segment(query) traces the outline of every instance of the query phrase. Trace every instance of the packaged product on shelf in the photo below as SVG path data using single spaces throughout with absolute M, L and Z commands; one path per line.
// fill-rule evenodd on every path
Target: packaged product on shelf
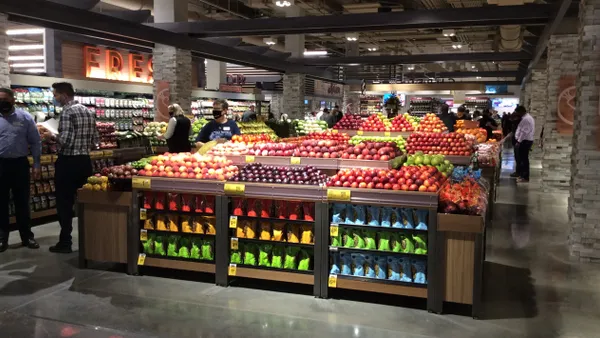
M 339 274 L 341 273 L 340 266 L 340 257 L 339 253 L 335 253 L 331 255 L 330 256 L 330 264 L 331 268 L 329 273 L 332 274 Z
M 402 208 L 397 207 L 393 207 L 395 208 L 392 208 L 393 215 L 392 219 L 393 217 L 392 227 L 397 228 L 402 228 L 404 227 L 403 222 L 402 211 L 401 213 Z
M 285 223 L 279 222 L 274 222 L 272 225 L 272 241 L 284 241 L 284 239 L 283 234 L 284 236 Z
M 361 229 L 354 229 L 354 228 L 349 230 L 354 241 L 354 248 L 360 249 L 364 249 L 366 244 L 364 239 L 362 235 L 363 235 L 363 233 Z
M 252 217 L 257 217 L 257 200 L 252 198 L 249 198 L 246 200 L 247 204 L 247 216 Z
M 351 214 L 355 215 L 355 217 L 352 224 L 360 225 L 364 225 L 366 222 L 366 207 L 362 205 L 351 205 L 353 209 L 353 213 Z
M 255 266 L 257 265 L 256 256 L 256 246 L 252 244 L 248 244 L 244 245 L 244 260 L 243 264 L 248 265 Z
M 230 263 L 233 264 L 242 264 L 242 252 L 238 250 L 239 251 L 232 251 L 230 257 Z
M 202 243 L 202 240 L 197 238 L 193 238 L 191 241 L 191 247 L 190 254 L 190 258 L 194 259 L 199 260 L 203 257 L 201 257 L 200 247 Z
M 233 210 L 233 215 L 238 216 L 243 216 L 244 214 L 244 200 L 241 198 L 232 198 Z
M 469 168 L 463 167 L 456 167 L 453 172 L 451 177 L 442 188 L 439 195 L 439 211 L 444 213 L 474 215 L 484 215 L 487 207 L 487 203 L 488 187 L 484 185 L 485 180 L 481 180 L 481 170 L 474 171 Z
M 391 234 L 388 232 L 379 232 L 378 237 L 378 251 L 391 251 L 390 241 L 391 239 Z
M 364 270 L 365 277 L 374 278 L 375 278 L 375 268 L 373 258 L 374 260 L 374 256 L 370 255 L 366 254 L 368 255 L 364 255 L 365 260 L 364 267 L 363 266 Z
M 405 253 L 415 253 L 415 246 L 414 241 L 410 235 L 404 234 L 398 234 L 400 246 L 401 248 L 400 252 Z
M 285 219 L 286 217 L 286 201 L 281 200 L 277 200 L 276 202 L 275 211 L 275 217 L 281 219 Z
M 184 237 L 182 237 L 179 242 L 180 245 L 178 253 L 178 257 L 183 258 L 190 258 L 189 242 L 190 242 L 188 238 Z
M 214 214 L 215 202 L 215 196 L 210 195 L 206 195 L 205 197 L 204 195 L 205 204 L 204 208 L 204 212 L 208 214 Z
M 286 255 L 285 256 L 284 267 L 285 269 L 289 269 L 296 270 L 298 266 L 297 265 L 297 256 L 300 249 L 301 248 L 295 247 L 286 247 L 285 250 Z
M 193 195 L 183 194 L 181 196 L 181 211 L 186 212 L 191 212 L 192 207 Z
M 341 274 L 344 275 L 352 275 L 352 269 L 353 259 L 351 254 L 347 252 L 342 252 L 338 255 L 340 255 L 340 260 L 342 265 Z
M 287 218 L 291 220 L 298 220 L 299 218 L 301 205 L 299 201 L 290 201 L 287 203 L 288 209 Z
M 380 279 L 386 279 L 387 277 L 387 256 L 375 255 L 373 258 L 375 269 L 375 278 Z
M 52 195 L 48 197 L 49 199 L 49 208 L 55 208 L 56 206 L 56 197 Z
M 271 224 L 267 222 L 261 222 L 260 227 L 260 238 L 258 239 L 263 240 L 270 241 L 271 239 Z
M 392 223 L 392 220 L 393 208 L 388 206 L 384 206 L 381 210 L 381 226 L 384 227 L 391 227 Z
M 427 227 L 429 212 L 428 210 L 420 209 L 416 209 L 415 212 L 417 219 L 418 225 L 417 223 L 416 229 L 421 230 L 427 230 Z
M 353 276 L 357 276 L 364 277 L 365 275 L 364 266 L 365 262 L 365 258 L 363 254 L 356 253 L 352 253 L 351 256 L 354 269 L 352 273 Z
M 205 234 L 210 235 L 216 235 L 216 217 L 212 216 L 204 216 L 203 218 L 202 216 L 203 223 L 205 230 Z
M 364 231 L 363 229 L 363 236 L 365 247 L 363 248 L 371 250 L 375 250 L 377 249 L 376 236 L 376 231 L 374 230 L 369 230 L 365 229 Z
M 381 210 L 379 206 L 368 206 L 367 209 L 367 213 L 368 225 L 373 226 L 378 226 L 380 225 L 379 220 L 380 216 L 380 212 Z
M 304 220 L 309 221 L 314 221 L 315 213 L 315 203 L 309 202 L 303 202 L 302 205 Z
M 241 220 L 243 221 L 238 221 L 236 227 L 236 237 L 239 238 L 246 238 L 245 231 L 246 223 L 251 222 L 247 220 Z
M 205 260 L 210 260 L 210 261 L 214 260 L 214 250 L 213 248 L 214 244 L 212 240 L 203 240 L 202 243 L 201 249 L 202 255 L 202 259 Z
M 179 232 L 178 221 L 177 215 L 168 215 L 168 230 L 172 232 Z
M 244 228 L 245 238 L 254 239 L 256 238 L 256 222 L 250 221 L 245 221 L 244 224 Z
M 298 270 L 302 271 L 306 271 L 310 270 L 311 257 L 311 253 L 307 250 L 303 249 L 301 249 L 299 253 L 299 257 Z
M 403 228 L 408 229 L 413 229 L 415 224 L 414 220 L 413 209 L 409 208 L 402 208 L 401 210 L 403 221 Z
M 166 252 L 164 248 L 164 237 L 162 236 L 156 236 L 154 243 L 154 254 L 162 256 L 166 256 Z
M 155 194 L 155 198 L 154 202 L 155 204 L 154 208 L 157 210 L 164 210 L 165 197 L 165 193 L 160 192 Z
M 353 235 L 349 229 L 343 229 L 342 231 L 341 229 L 343 242 L 343 247 L 350 248 L 354 248 L 355 246 L 354 238 Z
M 143 242 L 142 244 L 144 253 L 148 255 L 149 254 L 153 254 L 154 252 L 154 241 L 155 237 L 154 234 L 150 234 L 148 237 L 147 241 Z
M 201 221 L 201 217 L 194 217 L 192 220 L 192 229 L 193 233 L 198 234 L 203 234 L 205 233 L 203 224 Z
M 153 220 L 151 215 L 147 215 L 147 219 L 144 221 L 144 225 L 143 228 L 147 230 L 155 230 L 155 228 Z
M 334 247 L 338 247 L 342 246 L 343 242 L 342 241 L 342 229 L 338 229 L 338 235 L 336 236 L 331 236 L 331 245 Z
M 164 215 L 157 215 L 156 220 L 156 230 L 163 231 L 168 231 L 167 224 L 168 224 L 168 220 L 166 216 Z
M 204 213 L 204 201 L 203 196 L 199 195 L 196 195 L 195 198 L 195 212 L 198 213 Z
M 271 212 L 273 200 L 264 199 L 262 200 L 260 200 L 261 208 L 261 213 L 260 217 L 266 218 L 270 218 L 271 216 Z
M 287 242 L 292 243 L 299 243 L 300 231 L 300 225 L 296 224 L 288 224 L 287 231 Z
M 346 210 L 346 206 L 345 204 L 337 203 L 333 203 L 332 208 L 332 223 L 343 223 L 343 219 L 345 210 Z
M 271 267 L 276 268 L 283 268 L 283 259 L 285 252 L 284 247 L 280 245 L 274 245 L 272 249 L 271 262 Z
M 168 202 L 168 207 L 170 211 L 178 211 L 179 209 L 179 194 L 175 193 L 169 193 L 167 194 Z
M 414 235 L 412 236 L 415 246 L 415 254 L 423 254 L 423 255 L 427 254 L 427 245 L 426 236 L 424 235 L 420 234 L 418 235 Z
M 427 283 L 426 276 L 426 262 L 422 260 L 418 260 L 416 259 L 411 261 L 412 267 L 414 272 L 413 275 L 413 281 L 416 283 L 421 284 L 425 284 Z
M 193 233 L 192 224 L 190 221 L 190 217 L 188 216 L 181 215 L 180 217 L 181 231 L 185 233 Z
M 301 225 L 301 238 L 300 242 L 304 244 L 312 244 L 314 235 L 313 234 L 313 226 L 311 225 Z
M 270 259 L 269 257 L 272 249 L 272 245 L 265 244 L 267 245 L 260 245 L 259 248 L 259 260 L 258 264 L 259 266 L 270 267 L 271 265 Z
M 168 237 L 168 241 L 167 256 L 170 257 L 178 257 L 178 236 L 173 235 Z

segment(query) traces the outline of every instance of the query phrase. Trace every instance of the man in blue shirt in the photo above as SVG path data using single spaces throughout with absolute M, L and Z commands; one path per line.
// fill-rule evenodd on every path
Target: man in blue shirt
M 9 212 L 10 192 L 12 191 L 16 219 L 21 239 L 22 245 L 32 249 L 38 249 L 40 245 L 35 241 L 30 225 L 30 165 L 27 157 L 30 150 L 33 157 L 33 167 L 32 174 L 37 180 L 40 176 L 40 166 L 41 144 L 40 136 L 34 120 L 30 114 L 14 107 L 14 94 L 10 89 L 0 88 L 0 252 L 6 251 L 8 247 L 9 229 Z

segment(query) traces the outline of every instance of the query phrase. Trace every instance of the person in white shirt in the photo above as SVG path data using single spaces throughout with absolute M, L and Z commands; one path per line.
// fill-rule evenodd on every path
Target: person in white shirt
M 517 156 L 518 183 L 525 183 L 529 181 L 530 168 L 529 163 L 529 153 L 534 141 L 535 122 L 532 116 L 526 112 L 525 106 L 518 106 L 515 111 L 516 114 L 521 117 L 521 121 L 518 126 L 515 135 L 516 142 L 515 144 Z

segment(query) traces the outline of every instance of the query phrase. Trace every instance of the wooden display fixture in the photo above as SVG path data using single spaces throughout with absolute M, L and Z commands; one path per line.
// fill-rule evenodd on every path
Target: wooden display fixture
M 57 212 L 55 208 L 44 210 L 32 212 L 30 216 L 32 220 L 35 219 L 52 216 L 57 215 Z M 16 224 L 16 217 L 12 215 L 9 219 L 9 224 Z
M 215 264 L 205 263 L 198 261 L 193 261 L 175 260 L 152 257 L 146 257 L 144 264 L 144 266 L 149 266 L 163 268 L 175 269 L 179 270 L 201 272 L 212 273 L 214 274 L 216 269 Z
M 396 295 L 416 297 L 423 298 L 427 298 L 427 287 L 411 286 L 400 284 L 396 285 L 391 283 L 377 283 L 377 280 L 369 281 L 344 278 L 344 276 L 338 276 L 336 288 L 371 292 Z
M 257 269 L 239 266 L 238 265 L 237 270 L 236 277 L 241 277 L 265 280 L 294 283 L 310 285 L 314 285 L 314 275 L 310 274 L 291 272 L 273 270 L 261 269 Z

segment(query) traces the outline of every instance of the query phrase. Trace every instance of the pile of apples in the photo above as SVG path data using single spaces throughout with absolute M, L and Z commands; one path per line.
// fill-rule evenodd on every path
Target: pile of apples
M 311 140 L 306 140 L 302 141 L 294 151 L 293 156 L 300 157 L 327 158 L 340 158 L 343 150 L 346 149 L 345 143 L 332 140 L 317 140 L 313 139 Z
M 394 169 L 388 170 L 364 169 L 342 169 L 337 174 L 330 178 L 326 185 L 330 187 L 342 187 L 353 188 L 374 189 L 395 190 L 429 192 L 437 192 L 446 179 L 434 166 L 406 166 L 398 170 Z
M 375 142 L 394 142 L 403 153 L 405 153 L 405 147 L 406 141 L 403 137 L 399 135 L 394 137 L 380 136 L 367 136 L 355 135 L 350 139 L 348 143 L 352 145 L 356 145 L 362 142 L 370 141 Z
M 391 122 L 380 113 L 374 114 L 369 116 L 362 124 L 359 130 L 370 131 L 391 131 Z
M 117 165 L 101 169 L 100 174 L 109 178 L 110 179 L 116 178 L 127 179 L 131 179 L 131 177 L 137 175 L 138 171 L 134 167 L 129 164 L 124 165 Z
M 211 148 L 207 153 L 209 155 L 225 156 L 226 155 L 245 155 L 249 153 L 249 147 L 246 143 L 236 142 L 231 141 L 231 142 L 220 143 Z
M 159 177 L 184 178 L 195 179 L 206 179 L 219 180 L 223 181 L 232 178 L 238 171 L 238 167 L 232 164 L 232 161 L 222 156 L 202 155 L 195 153 L 176 153 L 178 154 L 164 153 L 166 154 L 156 156 L 142 169 L 138 171 L 138 176 Z
M 437 154 L 463 156 L 470 156 L 472 153 L 472 144 L 466 140 L 465 135 L 452 132 L 454 133 L 414 133 L 410 135 L 407 142 L 406 149 L 409 154 L 414 154 L 418 152 L 422 152 L 425 154 Z
M 278 142 L 280 143 L 260 143 L 252 145 L 247 154 L 258 156 L 292 156 L 297 148 L 297 145 L 292 143 Z
M 399 131 L 403 132 L 410 131 L 414 131 L 414 128 L 413 123 L 409 122 L 404 115 L 398 115 L 391 121 L 392 129 L 392 131 Z
M 346 147 L 341 156 L 341 158 L 345 159 L 376 160 L 387 161 L 401 155 L 402 153 L 395 142 L 379 142 L 365 141 L 367 142 L 362 142 L 355 145 Z
M 363 123 L 363 121 L 360 115 L 356 114 L 345 114 L 340 121 L 339 121 L 334 125 L 333 129 L 355 130 L 359 130 L 359 129 Z
M 447 131 L 447 128 L 443 122 L 439 118 L 436 114 L 428 113 L 421 121 L 415 130 L 417 131 L 439 133 Z
M 244 134 L 240 135 L 233 135 L 231 139 L 232 142 L 237 143 L 250 143 L 269 142 L 273 140 L 271 135 L 269 134 Z

